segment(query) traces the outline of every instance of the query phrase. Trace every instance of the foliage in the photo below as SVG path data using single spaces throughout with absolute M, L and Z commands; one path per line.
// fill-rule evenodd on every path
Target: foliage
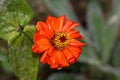
M 26 0 L 12 0 L 8 1 L 4 1 L 1 6 L 0 8 L 3 8 L 0 11 L 0 25 L 1 23 L 0 30 L 0 37 L 5 40 L 8 41 L 8 46 L 9 60 L 11 64 L 12 68 L 12 69 L 16 75 L 17 76 L 18 76 L 20 80 L 36 80 L 37 74 L 38 64 L 38 60 L 33 54 L 32 56 L 31 47 L 33 42 L 32 41 L 32 36 L 35 30 L 35 27 L 33 26 L 26 26 L 31 19 L 33 14 L 32 10 L 30 8 L 26 2 L 24 1 Z
M 120 43 L 117 37 L 120 24 L 120 0 L 112 0 L 113 6 L 111 11 L 109 14 L 107 19 L 105 19 L 103 13 L 101 5 L 98 2 L 98 0 L 90 0 L 87 4 L 86 14 L 87 18 L 86 17 L 87 25 L 87 30 L 86 28 L 85 30 L 83 25 L 81 25 L 77 28 L 76 29 L 80 31 L 81 34 L 85 36 L 84 42 L 88 44 L 87 45 L 83 50 L 83 52 L 77 63 L 73 65 L 66 69 L 61 70 L 61 72 L 59 71 L 50 71 L 51 75 L 49 75 L 48 80 L 103 80 L 101 79 L 110 80 L 120 80 L 120 65 L 119 60 L 120 60 L 119 56 L 120 50 Z M 39 71 L 38 69 L 39 65 L 39 60 L 37 56 L 32 54 L 31 49 L 33 42 L 33 36 L 32 36 L 35 31 L 35 26 L 33 25 L 28 25 L 29 23 L 33 18 L 33 12 L 27 3 L 26 0 L 1 0 L 0 3 L 0 64 L 6 71 L 10 72 L 14 72 L 15 75 L 21 80 L 36 80 L 37 78 L 38 72 L 43 74 L 43 75 L 48 71 L 43 71 L 46 70 L 42 64 Z M 79 22 L 79 20 L 73 8 L 74 7 L 70 5 L 68 0 L 44 0 L 44 2 L 47 7 L 54 15 L 58 16 L 63 14 L 67 16 L 67 18 L 71 19 L 77 22 Z M 41 80 L 43 78 L 41 78 L 37 80 Z M 32 0 L 27 0 L 30 1 Z

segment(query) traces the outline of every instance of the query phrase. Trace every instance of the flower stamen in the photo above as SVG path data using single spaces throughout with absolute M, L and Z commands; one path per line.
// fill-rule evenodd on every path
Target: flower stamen
M 69 35 L 65 33 L 56 33 L 56 34 L 53 39 L 52 42 L 54 46 L 58 49 L 59 49 L 63 48 L 67 46 L 70 40 Z

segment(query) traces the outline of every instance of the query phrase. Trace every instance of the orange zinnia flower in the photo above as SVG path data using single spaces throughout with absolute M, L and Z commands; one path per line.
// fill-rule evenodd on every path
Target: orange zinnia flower
M 83 38 L 79 33 L 79 31 L 73 29 L 79 25 L 78 23 L 74 22 L 71 20 L 65 18 L 65 16 L 61 16 L 57 18 L 50 16 L 48 16 L 46 20 L 46 22 L 43 22 L 39 21 L 36 26 L 37 31 L 34 34 L 34 45 L 32 47 L 32 51 L 35 53 L 43 54 L 42 55 L 40 59 L 40 62 L 49 64 L 51 68 L 58 69 L 58 68 L 67 67 L 71 64 L 75 63 L 77 60 L 82 51 L 82 46 L 85 46 L 85 44 L 77 40 L 79 39 L 83 39 Z

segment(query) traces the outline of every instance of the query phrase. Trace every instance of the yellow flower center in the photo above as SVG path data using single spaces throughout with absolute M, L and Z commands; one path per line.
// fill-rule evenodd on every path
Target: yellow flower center
M 56 33 L 56 34 L 53 39 L 52 42 L 54 46 L 58 49 L 59 49 L 63 48 L 67 46 L 70 40 L 69 35 L 65 33 Z

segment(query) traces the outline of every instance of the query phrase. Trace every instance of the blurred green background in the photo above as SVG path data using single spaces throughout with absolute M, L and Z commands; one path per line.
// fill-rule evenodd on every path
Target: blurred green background
M 67 68 L 65 68 L 61 70 L 51 70 L 48 65 L 44 65 L 40 63 L 39 64 L 39 68 L 37 78 L 37 80 L 120 80 L 120 0 L 27 0 L 27 2 L 33 11 L 34 15 L 32 20 L 28 23 L 31 25 L 35 25 L 39 20 L 44 21 L 48 15 L 52 15 L 57 17 L 61 15 L 65 15 L 70 19 L 80 23 L 80 26 L 75 29 L 79 30 L 82 35 L 84 35 L 85 39 L 84 41 L 87 45 L 87 46 L 83 48 L 83 52 L 76 63 Z M 11 65 L 9 61 L 8 44 L 4 39 L 0 38 L 0 80 L 19 80 L 17 76 L 14 73 Z M 3 8 L 2 6 L 8 2 L 10 1 L 8 0 L 0 0 L 0 12 L 1 12 Z M 2 25 L 1 23 L 0 26 Z

